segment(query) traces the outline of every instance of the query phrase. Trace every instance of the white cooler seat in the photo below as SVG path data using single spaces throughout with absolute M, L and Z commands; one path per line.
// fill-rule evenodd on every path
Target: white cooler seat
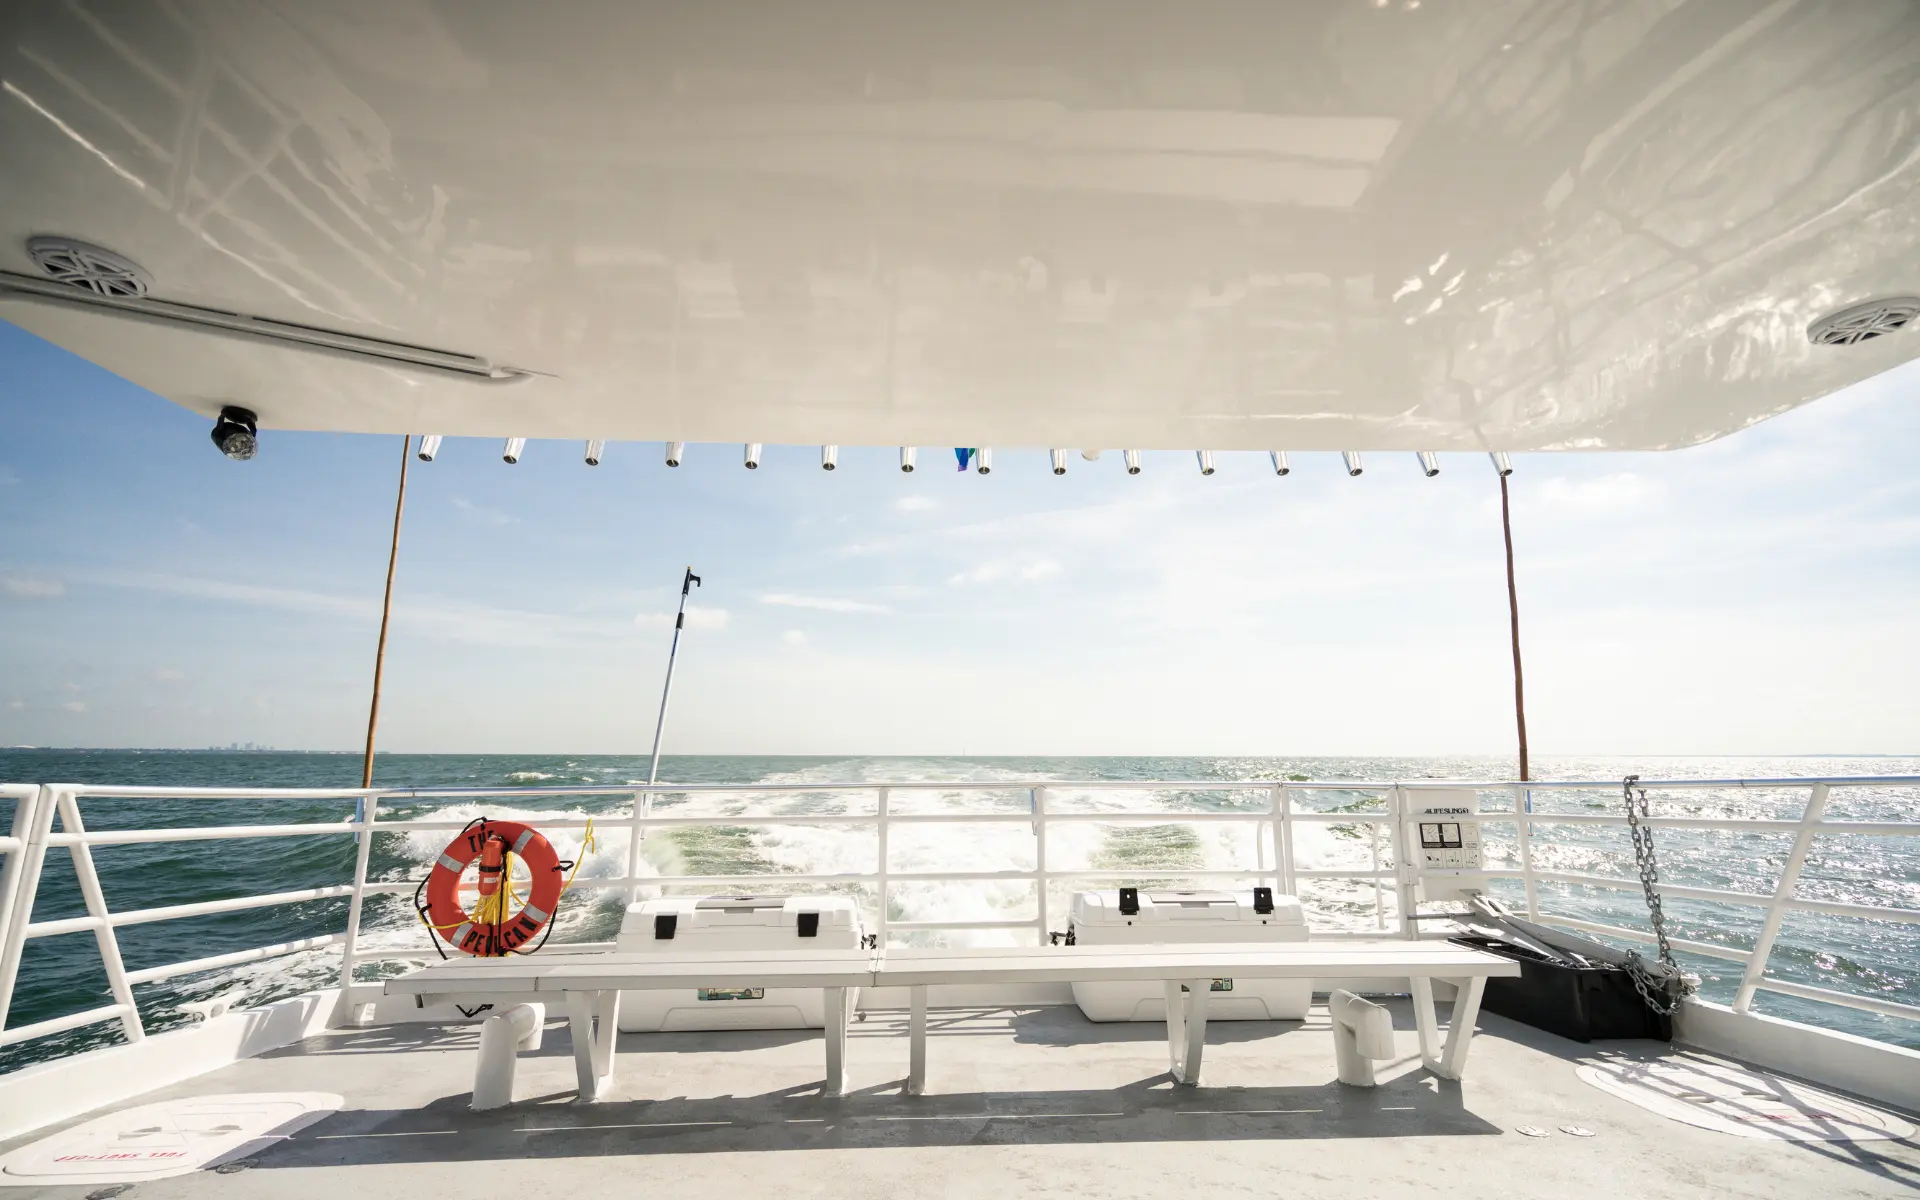
M 755 952 L 850 949 L 862 947 L 864 931 L 860 910 L 851 896 L 723 896 L 658 898 L 629 906 L 616 942 L 620 952 L 680 957 L 715 952 L 750 957 Z M 825 1028 L 824 995 L 820 989 L 747 988 L 629 991 L 621 992 L 618 1028 L 622 1032 L 691 1030 Z M 847 1011 L 857 1005 L 857 989 L 849 989 Z
M 1308 931 L 1298 899 L 1263 888 L 1247 893 L 1124 889 L 1113 891 L 1076 893 L 1072 900 L 1070 935 L 1075 946 L 1223 943 L 1251 944 L 1307 941 Z M 1304 1019 L 1311 1001 L 1313 981 L 1289 979 L 1235 980 L 1215 980 L 1209 999 L 1208 1020 L 1257 1020 Z M 1164 1022 L 1167 1018 L 1164 986 L 1156 982 L 1091 982 L 1071 984 L 1075 1001 L 1086 1017 L 1097 1022 L 1132 1021 Z

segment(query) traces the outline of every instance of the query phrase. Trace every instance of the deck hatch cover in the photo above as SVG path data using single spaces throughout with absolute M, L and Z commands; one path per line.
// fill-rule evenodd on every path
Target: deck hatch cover
M 0 1184 L 57 1185 L 133 1183 L 185 1174 L 258 1152 L 338 1110 L 344 1103 L 342 1096 L 325 1093 L 264 1093 L 201 1096 L 133 1107 L 104 1115 L 16 1150 L 0 1159 Z

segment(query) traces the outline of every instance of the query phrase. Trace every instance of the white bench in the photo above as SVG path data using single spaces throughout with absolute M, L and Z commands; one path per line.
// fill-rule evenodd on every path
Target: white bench
M 508 1004 L 529 1000 L 563 1000 L 570 1022 L 580 1099 L 598 1099 L 612 1082 L 620 991 L 751 988 L 756 987 L 821 988 L 825 991 L 827 1022 L 825 1032 L 828 1092 L 844 1091 L 848 989 L 871 984 L 875 951 L 853 948 L 839 951 L 757 952 L 748 960 L 731 953 L 691 953 L 670 957 L 649 953 L 542 954 L 515 958 L 452 960 L 385 982 L 386 994 L 416 996 L 421 1004 L 449 1002 L 466 1007 L 481 1003 Z
M 911 1002 L 909 1092 L 918 1094 L 925 1084 L 927 988 L 945 984 L 1022 983 L 1158 980 L 1166 987 L 1169 1070 L 1179 1083 L 1199 1083 L 1212 981 L 1217 978 L 1410 979 L 1423 1062 L 1434 1074 L 1460 1079 L 1487 977 L 1520 975 L 1519 964 L 1486 952 L 1445 942 L 1373 941 L 1241 945 L 1233 944 L 1145 945 L 1071 949 L 889 950 L 877 964 L 874 986 L 908 986 Z M 1432 985 L 1435 978 L 1455 984 L 1458 989 L 1444 1047 L 1440 1045 Z
M 726 953 L 676 955 L 548 953 L 520 958 L 455 960 L 386 982 L 387 994 L 416 996 L 420 1002 L 498 1003 L 563 999 L 569 1016 L 581 1099 L 597 1099 L 612 1083 L 620 991 L 758 987 L 821 988 L 825 991 L 826 1091 L 832 1095 L 844 1092 L 848 988 L 905 986 L 911 997 L 909 1091 L 918 1095 L 926 1085 L 927 989 L 940 985 L 1157 980 L 1167 989 L 1169 1063 L 1179 1082 L 1197 1085 L 1204 1051 L 1208 996 L 1216 977 L 1410 980 L 1423 1062 L 1439 1076 L 1460 1078 L 1486 978 L 1519 975 L 1517 962 L 1446 942 L 1379 941 L 1244 945 L 1138 946 L 1061 949 L 762 951 L 747 959 Z M 1432 986 L 1436 978 L 1459 987 L 1444 1047 L 1440 1042 Z

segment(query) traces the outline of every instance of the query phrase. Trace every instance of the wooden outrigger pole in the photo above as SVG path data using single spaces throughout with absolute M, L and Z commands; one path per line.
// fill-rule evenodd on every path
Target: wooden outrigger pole
M 1524 692 L 1512 531 L 1511 527 L 1508 477 L 1512 469 L 1503 454 L 1491 455 L 1499 478 L 1507 589 L 1509 604 L 1516 722 L 1517 726 L 1519 781 L 1530 781 L 1528 744 L 1524 706 Z
M 378 639 L 374 671 L 361 786 L 371 788 L 373 772 L 377 723 L 379 714 L 385 650 L 387 644 L 395 570 L 405 497 L 409 458 L 411 454 L 411 435 L 403 437 L 403 450 Z

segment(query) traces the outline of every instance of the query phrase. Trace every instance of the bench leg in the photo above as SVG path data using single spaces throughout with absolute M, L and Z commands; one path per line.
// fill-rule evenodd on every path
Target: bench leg
M 1341 989 L 1330 993 L 1327 1004 L 1335 1042 L 1338 1080 L 1344 1085 L 1373 1088 L 1377 1083 L 1374 1060 L 1394 1058 L 1395 1050 L 1391 1017 L 1387 1009 Z
M 477 1052 L 475 1078 L 471 1096 L 471 1106 L 475 1111 L 497 1108 L 511 1103 L 518 1051 L 539 1048 L 541 1027 L 544 1017 L 544 1006 L 540 1004 L 525 1004 L 511 1007 L 489 1017 L 482 1023 Z
M 1441 1063 L 1435 1072 L 1446 1078 L 1457 1080 L 1462 1078 L 1469 1047 L 1486 983 L 1486 976 L 1475 976 L 1454 981 L 1457 989 Z
M 927 1037 L 927 1011 L 928 989 L 924 984 L 910 987 L 911 1006 L 910 1011 L 910 1066 L 907 1087 L 908 1095 L 923 1095 L 926 1081 Z
M 1208 1001 L 1211 985 L 1211 979 L 1165 982 L 1170 1071 L 1177 1083 L 1194 1086 L 1199 1082 L 1204 1051 Z
M 566 994 L 577 1076 L 579 1098 L 584 1101 L 598 1100 L 611 1086 L 613 1081 L 619 1001 L 619 991 L 597 992 L 571 991 Z
M 1170 1072 L 1178 1081 L 1182 1064 L 1181 1059 L 1184 1048 L 1185 1014 L 1180 982 L 1168 979 L 1164 984 L 1167 1040 Z
M 836 1096 L 844 1094 L 846 1079 L 845 1059 L 847 1042 L 847 988 L 825 988 L 825 1017 L 826 1069 L 825 1094 Z
M 595 1063 L 599 1075 L 609 1086 L 613 1080 L 615 1055 L 617 1051 L 618 1021 L 620 1005 L 620 991 L 610 990 L 598 994 L 596 1018 L 598 1025 L 595 1047 Z
M 1428 1068 L 1437 1070 L 1439 1048 L 1436 1011 L 1431 979 L 1421 976 L 1410 979 L 1413 1008 L 1418 1032 L 1419 1047 L 1423 1061 Z

